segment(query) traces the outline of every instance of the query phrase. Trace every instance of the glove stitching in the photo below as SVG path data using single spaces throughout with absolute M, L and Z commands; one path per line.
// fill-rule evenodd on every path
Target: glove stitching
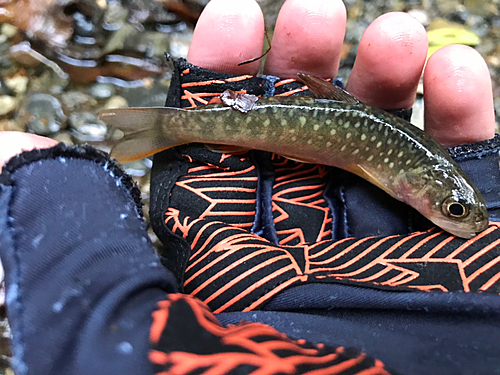
M 480 158 L 484 156 L 499 152 L 500 146 L 500 134 L 496 134 L 494 138 L 488 140 L 447 148 L 448 153 L 457 161 L 475 158 Z
M 271 161 L 271 154 L 263 151 L 252 151 L 250 154 L 250 159 L 255 166 L 258 175 L 256 195 L 256 212 L 253 226 L 252 227 L 251 232 L 259 235 L 271 242 L 275 244 L 280 243 L 277 235 L 273 216 L 272 199 L 275 176 L 274 168 Z
M 347 205 L 345 190 L 345 186 L 341 186 L 339 189 L 339 193 L 340 199 L 342 203 L 341 216 L 342 214 L 342 236 L 339 237 L 341 238 L 345 238 L 352 237 L 348 218 Z

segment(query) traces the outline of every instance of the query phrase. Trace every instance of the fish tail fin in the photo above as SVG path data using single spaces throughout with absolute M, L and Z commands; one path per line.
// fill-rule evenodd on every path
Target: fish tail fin
M 112 144 L 110 155 L 121 163 L 137 160 L 154 154 L 165 149 L 173 147 L 183 143 L 179 141 L 167 138 L 162 130 L 162 122 L 168 120 L 168 116 L 174 116 L 179 110 L 175 108 L 155 107 L 150 108 L 127 108 L 104 110 L 99 114 L 99 118 L 114 129 L 114 137 L 117 138 Z

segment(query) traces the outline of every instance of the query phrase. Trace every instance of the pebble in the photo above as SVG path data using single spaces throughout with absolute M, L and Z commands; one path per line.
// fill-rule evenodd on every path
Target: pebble
M 418 21 L 424 26 L 427 26 L 429 23 L 429 17 L 427 12 L 423 10 L 415 9 L 407 12 L 407 13 L 413 17 Z
M 73 139 L 72 139 L 71 135 L 67 132 L 60 132 L 56 134 L 51 138 L 59 142 L 60 142 L 64 143 L 68 145 L 74 145 Z
M 86 107 L 90 107 L 96 104 L 94 99 L 89 95 L 86 94 L 79 91 L 69 91 L 62 94 L 61 99 L 62 103 L 67 110 L 72 111 L 82 111 Z
M 152 161 L 147 158 L 135 161 L 126 163 L 123 164 L 123 167 L 127 173 L 134 177 L 142 177 L 144 176 L 148 173 L 152 166 Z
M 107 101 L 103 108 L 105 109 L 122 108 L 127 107 L 128 105 L 128 103 L 126 99 L 120 96 L 113 96 Z
M 9 39 L 13 37 L 17 34 L 18 30 L 16 27 L 10 24 L 6 23 L 5 23 L 1 25 L 0 29 L 0 33 L 4 35 Z
M 65 125 L 66 117 L 62 109 L 61 103 L 54 97 L 48 94 L 37 93 L 30 96 L 26 107 L 27 119 L 26 125 L 30 132 L 41 135 L 50 135 L 55 133 L 62 129 Z
M 29 78 L 25 76 L 15 76 L 11 78 L 6 78 L 5 81 L 6 85 L 14 92 L 18 95 L 21 95 L 25 93 L 27 89 L 29 81 Z
M 106 124 L 98 118 L 95 114 L 88 112 L 77 112 L 71 114 L 68 119 L 69 130 L 76 143 L 89 142 L 93 141 L 100 142 L 108 138 L 108 130 Z
M 17 108 L 18 104 L 18 100 L 15 98 L 11 96 L 7 95 L 1 95 L 0 98 L 0 116 L 6 115 L 12 112 Z
M 96 99 L 100 100 L 101 99 L 108 99 L 114 95 L 116 90 L 115 91 L 115 87 L 111 84 L 101 83 L 96 83 L 89 88 L 89 94 Z

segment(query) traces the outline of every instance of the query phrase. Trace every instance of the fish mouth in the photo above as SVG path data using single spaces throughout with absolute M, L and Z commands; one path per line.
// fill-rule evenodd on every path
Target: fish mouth
M 430 219 L 435 225 L 457 237 L 468 239 L 475 237 L 477 233 L 481 232 L 487 228 L 489 223 L 489 220 L 474 223 L 473 225 L 468 225 L 468 224 L 452 222 L 439 218 L 433 218 L 435 219 Z

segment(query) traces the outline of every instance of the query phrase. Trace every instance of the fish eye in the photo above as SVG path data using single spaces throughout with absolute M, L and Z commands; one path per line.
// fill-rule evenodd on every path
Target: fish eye
M 443 202 L 442 206 L 442 210 L 445 215 L 451 218 L 461 219 L 466 217 L 470 213 L 465 203 L 453 197 L 450 197 Z

